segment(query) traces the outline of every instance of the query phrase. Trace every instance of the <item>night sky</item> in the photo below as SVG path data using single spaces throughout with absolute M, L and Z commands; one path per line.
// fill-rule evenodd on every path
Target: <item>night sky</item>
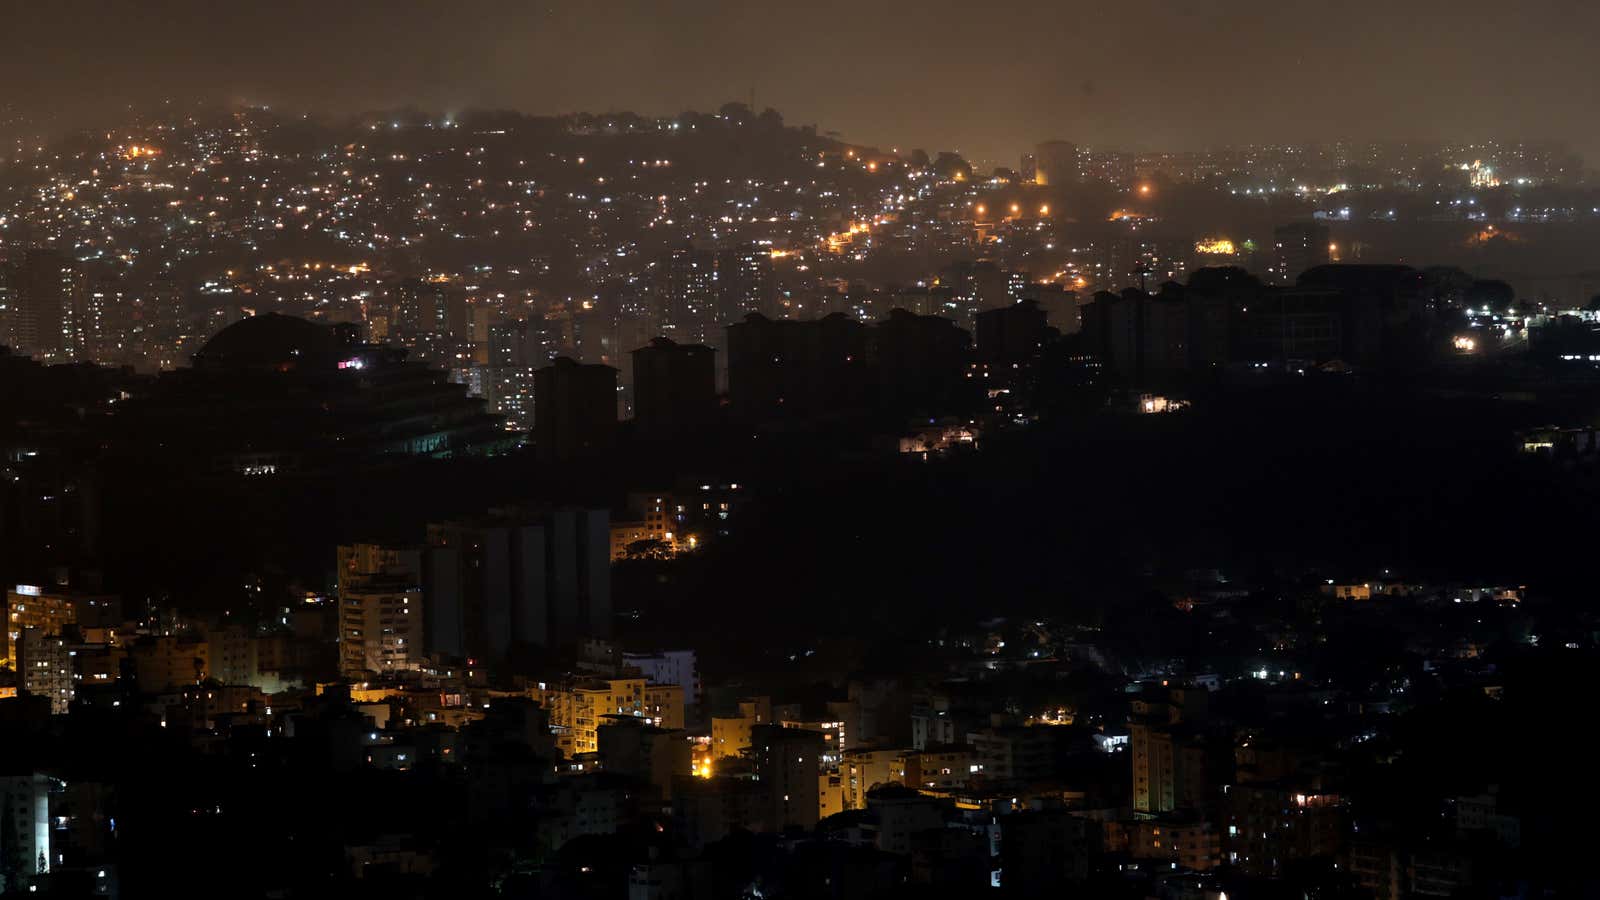
M 813 123 L 864 144 L 961 150 L 976 159 L 1008 163 L 1037 140 L 1056 137 L 1127 149 L 1192 148 L 1253 141 L 1293 142 L 1338 139 L 1564 138 L 1592 161 L 1600 156 L 1600 75 L 1590 44 L 1600 31 L 1600 5 L 1589 0 L 1377 0 L 1202 3 L 1182 0 L 996 0 L 980 3 L 922 0 L 767 2 L 763 0 L 453 0 L 449 2 L 342 0 L 227 3 L 180 0 L 34 3 L 10 0 L 0 50 L 1 100 L 29 113 L 55 112 L 57 124 L 88 122 L 109 106 L 174 98 L 255 102 L 336 114 L 411 104 L 431 111 L 488 105 L 539 113 L 626 110 L 655 115 L 714 108 L 730 98 L 779 108 L 791 123 Z

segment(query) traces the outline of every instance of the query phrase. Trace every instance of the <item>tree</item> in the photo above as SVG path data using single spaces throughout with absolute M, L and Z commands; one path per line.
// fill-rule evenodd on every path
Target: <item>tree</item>
M 670 548 L 665 542 L 655 539 L 645 539 L 628 543 L 626 550 L 626 558 L 633 560 L 656 559 L 667 559 L 670 555 Z
M 769 107 L 764 109 L 757 119 L 757 124 L 762 130 L 775 132 L 783 130 L 784 124 L 783 116 L 776 109 Z
M 1467 305 L 1471 308 L 1487 308 L 1499 313 L 1509 309 L 1515 298 L 1515 292 L 1508 283 L 1498 280 L 1479 280 L 1473 282 L 1467 293 Z

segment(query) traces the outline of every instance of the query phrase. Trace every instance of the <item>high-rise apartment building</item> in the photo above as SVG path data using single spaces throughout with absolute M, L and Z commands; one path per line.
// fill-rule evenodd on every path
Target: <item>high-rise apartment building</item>
M 1300 274 L 1310 269 L 1330 262 L 1330 232 L 1327 226 L 1316 222 L 1298 222 L 1280 226 L 1274 230 L 1274 247 L 1273 280 L 1280 284 L 1294 284 Z
M 684 722 L 684 690 L 682 686 L 653 684 L 644 678 L 621 678 L 566 685 L 549 685 L 539 688 L 536 698 L 549 713 L 552 727 L 556 733 L 557 745 L 569 759 L 578 754 L 599 751 L 599 730 L 612 717 L 638 719 L 657 728 L 682 729 Z
M 766 827 L 776 832 L 792 826 L 807 828 L 815 826 L 820 818 L 819 778 L 825 741 L 823 735 L 817 732 L 774 725 L 760 725 L 752 729 L 751 742 L 757 776 L 767 796 Z
M 539 458 L 548 461 L 568 461 L 611 446 L 617 422 L 617 370 L 609 366 L 594 364 L 582 364 L 561 356 L 550 365 L 534 372 L 534 442 Z
M 642 436 L 663 437 L 687 433 L 710 423 L 716 412 L 716 392 L 715 351 L 706 346 L 678 344 L 667 338 L 657 337 L 646 346 L 632 351 L 633 362 L 635 427 Z
M 535 646 L 555 646 L 588 637 L 609 637 L 612 624 L 610 581 L 610 532 L 608 511 L 570 508 L 537 513 L 504 511 L 479 519 L 429 524 L 424 572 L 424 596 L 429 650 L 448 656 L 502 660 L 513 642 Z
M 18 647 L 25 629 L 37 629 L 43 636 L 59 636 L 65 626 L 74 624 L 77 618 L 74 598 L 64 593 L 58 593 L 37 585 L 17 584 L 7 594 L 6 627 L 0 637 L 0 664 L 16 669 Z
M 340 607 L 340 672 L 345 678 L 360 679 L 369 673 L 382 674 L 418 669 L 424 660 L 423 626 L 424 612 L 421 579 L 421 550 L 389 548 L 374 544 L 355 544 L 338 547 L 338 595 Z
M 1072 142 L 1059 140 L 1053 140 L 1037 144 L 1034 155 L 1035 177 L 1038 184 L 1056 186 L 1071 184 L 1079 180 L 1078 149 Z

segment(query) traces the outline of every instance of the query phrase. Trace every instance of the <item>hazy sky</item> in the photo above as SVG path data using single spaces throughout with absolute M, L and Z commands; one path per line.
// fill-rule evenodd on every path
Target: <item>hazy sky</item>
M 1206 2 L 1183 0 L 992 0 L 964 3 L 936 0 L 768 2 L 764 0 L 450 0 L 443 2 L 180 0 L 6 0 L 0 44 L 0 102 L 80 118 L 97 107 L 173 96 L 260 102 L 338 112 L 411 104 L 440 110 L 489 105 L 543 113 L 620 110 L 667 114 L 737 99 L 778 107 L 790 123 L 812 123 L 862 142 L 960 151 L 1005 163 L 1039 139 L 1059 137 L 1093 145 L 1136 148 L 1195 147 L 1248 141 L 1395 138 L 1549 137 L 1569 140 L 1592 161 L 1600 157 L 1600 70 L 1591 53 L 1600 32 L 1600 3 L 1593 0 L 1306 0 Z

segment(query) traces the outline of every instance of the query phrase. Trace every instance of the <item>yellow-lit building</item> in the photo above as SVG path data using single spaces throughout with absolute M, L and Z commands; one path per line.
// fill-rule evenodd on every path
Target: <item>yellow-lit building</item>
M 844 812 L 847 808 L 844 802 L 844 778 L 840 775 L 823 773 L 818 776 L 819 798 L 819 819 L 825 819 L 832 815 Z
M 752 746 L 752 729 L 758 725 L 772 723 L 771 698 L 757 697 L 739 700 L 739 715 L 727 717 L 713 716 L 712 721 L 711 749 L 714 759 L 740 756 Z
M 905 750 L 900 749 L 859 749 L 846 752 L 840 765 L 840 777 L 842 784 L 844 809 L 865 809 L 867 794 L 873 787 L 890 784 L 902 784 L 905 776 L 904 763 Z
M 692 774 L 699 778 L 711 778 L 714 774 L 714 759 L 709 735 L 698 735 L 693 739 L 691 751 L 691 760 Z
M 981 767 L 972 748 L 964 745 L 948 745 L 916 751 L 905 751 L 902 763 L 903 782 L 908 786 L 919 789 L 948 789 L 965 787 L 981 774 Z
M 1203 872 L 1221 863 L 1222 845 L 1220 835 L 1209 821 L 1177 821 L 1161 819 L 1135 821 L 1128 825 L 1131 855 L 1137 859 L 1168 860 L 1185 869 Z
M 610 559 L 614 562 L 628 558 L 630 546 L 642 541 L 660 540 L 660 534 L 652 532 L 644 521 L 613 521 L 610 526 Z
M 611 526 L 611 560 L 615 561 L 628 558 L 630 546 L 640 541 L 652 541 L 659 545 L 661 553 L 670 556 L 694 548 L 699 541 L 684 533 L 681 523 L 686 508 L 684 503 L 665 493 L 629 494 L 629 507 L 639 517 L 624 521 L 614 521 Z
M 549 713 L 551 725 L 557 736 L 557 745 L 569 759 L 581 753 L 599 752 L 597 731 L 606 716 L 632 716 L 664 729 L 682 729 L 684 722 L 684 695 L 682 686 L 651 684 L 643 677 L 586 682 L 570 686 L 542 685 L 531 693 Z
M 19 584 L 7 592 L 7 612 L 3 646 L 0 646 L 0 664 L 12 669 L 16 668 L 16 649 L 25 629 L 37 628 L 43 636 L 59 636 L 64 626 L 76 623 L 76 609 L 71 597 L 61 594 L 49 592 L 38 586 Z

